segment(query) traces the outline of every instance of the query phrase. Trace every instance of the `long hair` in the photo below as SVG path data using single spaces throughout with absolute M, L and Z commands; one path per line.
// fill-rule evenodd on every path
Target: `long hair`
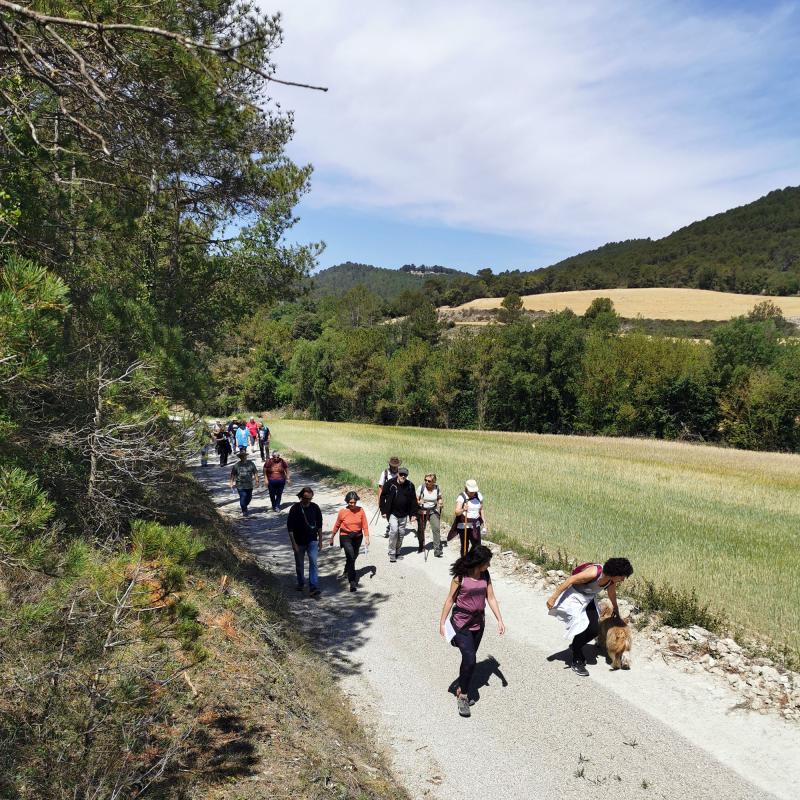
M 466 575 L 475 568 L 485 563 L 490 563 L 493 555 L 491 551 L 487 546 L 479 545 L 472 549 L 464 556 L 455 561 L 451 567 L 451 575 L 455 577 L 462 577 Z

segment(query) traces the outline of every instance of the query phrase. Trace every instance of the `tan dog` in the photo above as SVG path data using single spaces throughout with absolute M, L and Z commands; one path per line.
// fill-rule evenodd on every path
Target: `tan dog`
M 630 658 L 629 654 L 632 644 L 632 636 L 631 629 L 627 622 L 618 617 L 613 615 L 613 608 L 610 600 L 604 599 L 599 604 L 600 611 L 599 615 L 600 631 L 596 641 L 602 652 L 611 660 L 611 670 L 624 669 L 630 669 Z

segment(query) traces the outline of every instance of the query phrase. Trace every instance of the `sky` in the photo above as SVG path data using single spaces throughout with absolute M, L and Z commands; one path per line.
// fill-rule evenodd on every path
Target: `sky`
M 287 151 L 295 161 L 314 165 L 310 192 L 302 201 L 290 240 L 326 242 L 320 268 L 349 260 L 394 268 L 406 263 L 444 265 L 464 269 L 535 269 L 609 241 L 662 236 L 697 219 L 752 201 L 774 189 L 800 184 L 800 2 L 743 2 L 736 0 L 606 0 L 559 2 L 524 0 L 293 0 L 282 7 L 261 1 L 264 10 L 282 11 L 285 42 L 275 54 L 278 78 L 328 86 L 328 93 L 272 85 L 272 98 L 294 114 L 296 133 Z

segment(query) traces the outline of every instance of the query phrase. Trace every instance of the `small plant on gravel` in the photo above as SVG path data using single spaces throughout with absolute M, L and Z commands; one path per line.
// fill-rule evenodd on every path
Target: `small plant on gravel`
M 591 762 L 589 758 L 580 753 L 579 752 L 578 763 L 586 763 Z
M 641 783 L 641 788 L 645 789 L 645 790 L 649 788 L 651 784 L 646 780 L 648 779 L 643 779 Z
M 574 777 L 577 778 L 585 778 L 585 767 L 581 766 L 574 772 Z
M 724 620 L 721 614 L 715 612 L 699 600 L 694 590 L 688 592 L 675 589 L 665 584 L 658 586 L 652 581 L 644 579 L 633 583 L 628 592 L 645 612 L 659 612 L 662 623 L 669 626 L 679 628 L 697 625 L 713 632 L 720 632 L 724 627 Z

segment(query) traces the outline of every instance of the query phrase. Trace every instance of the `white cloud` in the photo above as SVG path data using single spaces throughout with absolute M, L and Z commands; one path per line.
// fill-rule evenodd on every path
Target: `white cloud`
M 328 94 L 275 87 L 274 96 L 295 112 L 297 132 L 291 151 L 295 158 L 315 164 L 312 205 L 377 210 L 397 217 L 581 246 L 612 239 L 664 234 L 695 219 L 749 201 L 773 188 L 800 182 L 800 160 L 789 118 L 763 121 L 798 98 L 771 98 L 765 91 L 792 52 L 790 40 L 798 25 L 793 6 L 780 6 L 756 16 L 728 11 L 687 14 L 687 3 L 604 0 L 589 3 L 432 1 L 293 0 L 284 11 L 285 45 L 277 52 L 278 76 L 331 86 Z

